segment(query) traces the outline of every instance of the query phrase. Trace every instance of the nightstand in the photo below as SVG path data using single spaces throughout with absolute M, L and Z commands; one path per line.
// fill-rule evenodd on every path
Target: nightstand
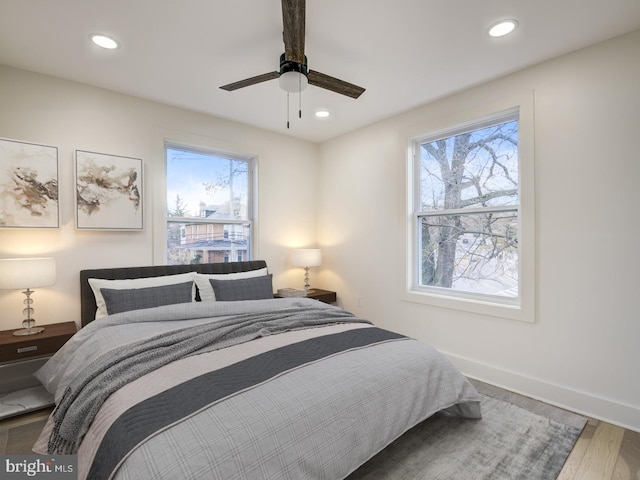
M 336 292 L 314 288 L 310 288 L 306 297 L 301 297 L 293 296 L 291 297 L 281 296 L 276 293 L 274 294 L 274 298 L 309 298 L 321 301 L 322 302 L 331 304 L 336 302 L 337 300 Z
M 77 329 L 75 322 L 66 322 L 56 324 L 40 325 L 46 327 L 43 332 L 28 336 L 13 336 L 13 330 L 0 331 L 0 418 L 23 413 L 53 404 L 53 399 L 50 395 L 33 375 L 36 371 L 76 333 Z
M 310 288 L 306 297 L 318 300 L 325 303 L 334 303 L 337 301 L 337 297 L 336 292 L 319 289 L 315 288 Z

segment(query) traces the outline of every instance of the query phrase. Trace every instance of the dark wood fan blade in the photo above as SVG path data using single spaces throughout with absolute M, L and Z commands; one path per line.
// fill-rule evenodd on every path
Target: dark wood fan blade
M 304 64 L 305 38 L 305 15 L 306 7 L 305 0 L 282 0 L 283 30 L 283 38 L 285 49 L 285 59 L 288 61 L 293 61 L 300 64 Z
M 256 76 L 226 85 L 219 87 L 222 89 L 229 91 L 235 90 L 260 83 L 270 80 L 275 79 L 279 77 L 279 72 L 276 71 Z
M 316 71 L 308 71 L 308 80 L 309 84 L 323 88 L 341 94 L 357 99 L 365 90 L 364 88 L 358 86 Z

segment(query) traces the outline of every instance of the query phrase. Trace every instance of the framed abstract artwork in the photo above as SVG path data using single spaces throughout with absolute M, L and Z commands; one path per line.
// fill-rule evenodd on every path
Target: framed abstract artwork
M 77 229 L 112 230 L 143 230 L 142 164 L 142 159 L 93 152 L 76 150 L 76 225 Z
M 0 139 L 0 228 L 59 228 L 60 222 L 58 190 L 58 151 L 57 147 L 6 139 Z

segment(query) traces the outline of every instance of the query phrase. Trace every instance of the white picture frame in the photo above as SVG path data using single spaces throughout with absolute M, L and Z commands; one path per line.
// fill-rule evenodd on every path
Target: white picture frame
M 58 182 L 58 147 L 22 141 L 0 138 L 0 228 L 60 228 L 60 216 Z
M 142 159 L 137 158 L 80 150 L 76 150 L 75 185 L 76 228 L 94 230 L 142 230 L 144 226 L 143 218 Z

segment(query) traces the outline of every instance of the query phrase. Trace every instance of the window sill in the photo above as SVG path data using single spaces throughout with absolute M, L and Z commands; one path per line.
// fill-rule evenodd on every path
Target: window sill
M 401 294 L 401 299 L 405 301 L 424 304 L 442 308 L 462 311 L 476 314 L 513 320 L 529 323 L 535 323 L 535 318 L 532 309 L 523 308 L 523 305 L 512 305 L 482 300 L 450 296 L 413 290 L 406 290 Z

